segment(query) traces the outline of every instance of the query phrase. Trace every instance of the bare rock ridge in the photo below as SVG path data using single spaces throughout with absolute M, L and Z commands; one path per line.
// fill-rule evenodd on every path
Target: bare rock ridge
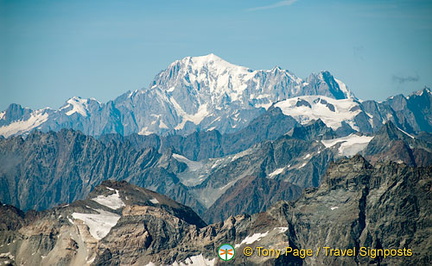
M 13 264 L 100 265 L 116 265 L 120 264 L 137 265 L 169 265 L 183 263 L 191 265 L 220 265 L 215 249 L 223 243 L 231 243 L 237 250 L 235 258 L 231 263 L 235 265 L 330 265 L 341 264 L 358 265 L 371 264 L 394 265 L 429 265 L 432 260 L 432 238 L 430 233 L 432 196 L 430 190 L 432 183 L 432 167 L 413 167 L 392 162 L 383 162 L 372 165 L 359 155 L 348 159 L 342 159 L 330 166 L 320 187 L 306 190 L 300 198 L 291 202 L 282 201 L 275 204 L 264 212 L 252 215 L 239 215 L 230 217 L 223 222 L 207 225 L 189 208 L 155 192 L 118 181 L 106 181 L 92 191 L 87 199 L 58 207 L 31 215 L 24 214 L 17 209 L 7 205 L 1 205 L 0 228 L 0 260 Z M 262 246 L 285 251 L 285 247 L 316 250 L 320 247 L 330 247 L 336 249 L 355 249 L 353 256 L 327 256 L 322 248 L 322 253 L 302 257 L 296 256 L 243 256 L 242 251 L 247 245 L 255 249 Z M 379 249 L 405 250 L 405 255 L 391 255 L 384 257 L 370 251 Z

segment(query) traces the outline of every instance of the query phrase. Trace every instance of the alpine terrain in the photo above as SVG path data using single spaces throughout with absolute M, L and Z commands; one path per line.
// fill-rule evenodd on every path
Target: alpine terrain
M 291 72 L 277 67 L 270 70 L 255 70 L 229 63 L 213 54 L 184 58 L 174 62 L 158 74 L 147 88 L 128 92 L 107 103 L 75 96 L 58 109 L 31 110 L 14 103 L 0 114 L 0 263 L 12 265 L 219 265 L 230 263 L 237 265 L 428 265 L 432 263 L 432 219 L 430 207 L 432 203 L 432 92 L 428 87 L 406 96 L 397 95 L 380 102 L 358 99 L 346 85 L 326 70 L 302 79 Z M 236 251 L 232 261 L 225 262 L 217 255 L 221 244 L 231 244 Z M 249 257 L 244 254 L 244 249 L 253 248 Z

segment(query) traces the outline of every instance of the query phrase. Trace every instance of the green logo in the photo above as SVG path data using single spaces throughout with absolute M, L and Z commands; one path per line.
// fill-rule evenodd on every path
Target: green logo
M 235 250 L 233 246 L 229 244 L 224 244 L 220 246 L 217 251 L 218 253 L 219 258 L 224 261 L 229 261 L 233 259 L 235 255 Z

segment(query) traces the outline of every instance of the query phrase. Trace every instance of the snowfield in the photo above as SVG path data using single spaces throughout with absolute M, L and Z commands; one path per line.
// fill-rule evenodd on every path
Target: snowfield
M 332 147 L 339 143 L 341 143 L 339 148 L 338 151 L 338 155 L 341 156 L 353 156 L 365 149 L 373 137 L 367 136 L 360 136 L 353 134 L 350 135 L 345 137 L 335 139 L 327 140 L 321 140 L 321 143 L 327 148 Z
M 313 120 L 321 119 L 327 126 L 335 130 L 341 127 L 343 121 L 347 122 L 354 130 L 359 130 L 357 125 L 355 124 L 354 119 L 361 111 L 360 106 L 357 102 L 352 99 L 346 99 L 338 100 L 323 96 L 302 96 L 298 97 L 292 98 L 279 102 L 274 105 L 282 110 L 283 114 L 291 116 L 302 124 L 306 124 Z
M 49 119 L 49 114 L 44 111 L 47 109 L 41 109 L 35 111 L 31 114 L 29 119 L 12 122 L 11 124 L 1 127 L 0 128 L 0 135 L 7 137 L 18 134 L 22 134 L 28 132 L 33 129 L 38 127 Z
M 110 232 L 111 228 L 115 226 L 120 218 L 120 216 L 116 214 L 102 210 L 96 209 L 95 211 L 99 212 L 99 214 L 75 213 L 72 214 L 72 218 L 82 220 L 89 228 L 90 233 L 95 239 L 100 240 L 106 236 Z
M 91 199 L 92 200 L 111 209 L 115 210 L 120 208 L 126 206 L 124 202 L 121 200 L 118 189 L 114 191 L 117 192 L 108 196 L 100 195 L 95 198 Z M 108 188 L 108 189 L 112 190 L 109 188 Z

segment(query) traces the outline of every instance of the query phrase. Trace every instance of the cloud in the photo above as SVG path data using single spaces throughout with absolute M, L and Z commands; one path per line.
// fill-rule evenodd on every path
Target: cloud
M 418 75 L 414 76 L 409 76 L 393 75 L 392 78 L 393 82 L 400 83 L 398 84 L 403 84 L 407 82 L 415 82 L 419 81 L 420 77 Z
M 260 10 L 271 9 L 285 6 L 289 6 L 298 1 L 296 0 L 284 0 L 286 1 L 281 1 L 270 5 L 258 7 L 247 9 L 247 11 L 256 11 Z

